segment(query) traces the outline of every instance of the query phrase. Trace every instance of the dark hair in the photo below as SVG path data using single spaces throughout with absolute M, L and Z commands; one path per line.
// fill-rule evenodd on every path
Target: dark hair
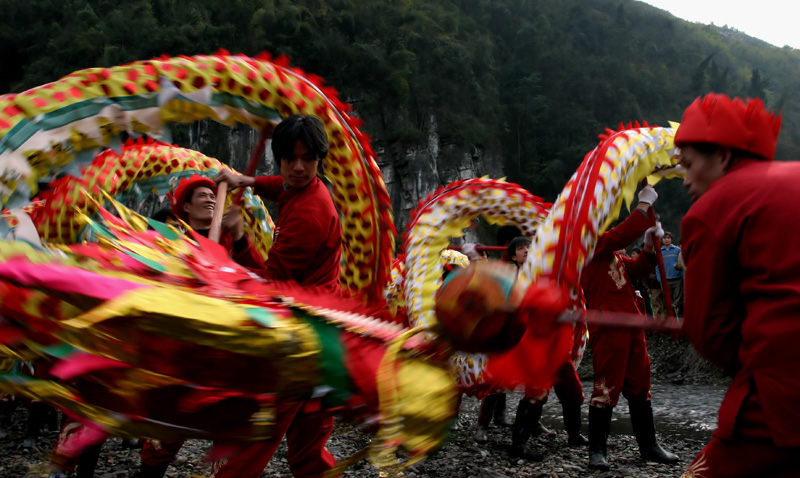
M 276 165 L 280 168 L 281 158 L 291 158 L 297 141 L 301 141 L 320 162 L 326 157 L 329 149 L 328 137 L 323 124 L 321 120 L 315 116 L 309 116 L 296 114 L 284 119 L 273 129 L 271 147 Z
M 531 240 L 527 238 L 522 236 L 512 238 L 507 247 L 507 251 L 512 261 L 516 253 L 516 250 L 519 245 L 531 245 Z
M 719 149 L 726 148 L 731 152 L 731 159 L 734 161 L 745 158 L 752 158 L 761 160 L 765 160 L 767 159 L 755 154 L 738 149 L 711 143 L 689 143 L 683 146 L 689 145 L 695 148 L 700 153 L 705 156 L 709 156 Z
M 166 207 L 162 208 L 153 213 L 151 219 L 155 220 L 159 222 L 166 223 L 167 219 L 171 217 L 174 218 L 172 212 L 171 205 Z
M 669 236 L 671 240 L 672 239 L 674 240 L 673 234 L 671 232 L 667 231 L 665 231 L 663 237 Z
M 516 237 L 522 236 L 522 232 L 518 227 L 511 225 L 504 225 L 499 228 L 496 236 L 498 245 L 505 245 L 509 242 Z
M 637 253 L 637 254 L 642 252 L 642 249 L 638 247 L 634 247 L 631 251 L 631 253 Z

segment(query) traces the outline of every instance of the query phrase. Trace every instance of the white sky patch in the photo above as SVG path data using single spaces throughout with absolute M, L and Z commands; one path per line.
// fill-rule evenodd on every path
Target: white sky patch
M 732 0 L 645 0 L 646 3 L 667 11 L 680 18 L 693 22 L 730 27 L 779 47 L 787 45 L 800 50 L 800 16 L 796 13 L 800 4 L 795 0 L 762 0 L 756 1 Z

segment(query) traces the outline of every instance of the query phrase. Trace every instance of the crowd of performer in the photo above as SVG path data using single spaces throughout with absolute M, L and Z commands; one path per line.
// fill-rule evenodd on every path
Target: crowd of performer
M 624 221 L 599 236 L 592 259 L 580 275 L 582 291 L 588 310 L 662 318 L 665 296 L 671 297 L 675 315 L 682 319 L 682 331 L 700 354 L 733 378 L 720 408 L 718 426 L 711 441 L 689 466 L 685 476 L 800 476 L 800 379 L 793 371 L 800 363 L 800 256 L 792 245 L 800 233 L 800 224 L 793 209 L 800 197 L 800 163 L 773 162 L 781 119 L 765 109 L 759 100 L 742 101 L 711 93 L 688 106 L 675 138 L 686 174 L 684 184 L 694 203 L 681 224 L 682 248 L 676 246 L 674 234 L 665 232 L 650 213 L 658 195 L 651 185 L 640 189 L 637 206 Z M 268 261 L 263 265 L 244 231 L 241 212 L 234 208 L 225 212 L 221 242 L 240 265 L 260 269 L 265 277 L 330 292 L 338 289 L 342 241 L 339 217 L 328 190 L 319 177 L 329 141 L 319 119 L 296 115 L 286 119 L 274 129 L 271 146 L 280 176 L 248 177 L 222 172 L 214 180 L 198 176 L 183 180 L 172 195 L 171 217 L 207 237 L 214 212 L 216 188 L 223 181 L 232 189 L 246 187 L 280 207 Z M 621 395 L 627 400 L 632 427 L 643 460 L 674 465 L 680 458 L 658 444 L 653 416 L 650 361 L 643 329 L 589 324 L 589 341 L 594 379 L 588 406 L 588 435 L 582 435 L 583 389 L 573 362 L 566 362 L 558 370 L 552 387 L 561 405 L 568 446 L 586 447 L 589 469 L 607 471 L 614 461 L 607 450 L 613 412 Z M 301 402 L 278 410 L 275 438 L 246 446 L 234 457 L 214 463 L 212 477 L 259 477 L 285 435 L 287 440 L 289 466 L 294 477 L 319 477 L 337 463 L 325 446 L 333 428 L 333 417 Z M 528 446 L 531 436 L 555 434 L 540 423 L 550 390 L 525 390 L 512 422 L 507 419 L 507 394 L 496 390 L 481 399 L 474 438 L 479 445 L 487 443 L 490 423 L 510 429 L 510 456 L 533 461 L 543 460 L 543 453 Z M 80 458 L 60 456 L 60 448 L 82 425 L 66 419 L 53 455 L 51 478 L 61 477 L 77 468 L 77 476 L 92 476 L 101 443 Z M 143 441 L 140 478 L 162 477 L 183 443 Z M 531 240 L 503 228 L 497 243 L 508 248 L 502 259 L 519 265 L 526 260 Z M 32 439 L 47 420 L 41 404 L 33 404 L 27 438 Z M 4 438 L 13 403 L 6 396 L 0 404 L 0 439 Z M 488 259 L 473 243 L 461 248 L 473 263 Z M 665 270 L 657 270 L 656 248 L 660 249 Z

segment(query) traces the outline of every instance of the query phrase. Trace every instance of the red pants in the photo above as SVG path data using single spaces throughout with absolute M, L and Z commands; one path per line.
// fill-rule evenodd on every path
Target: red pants
M 564 362 L 564 364 L 557 370 L 553 389 L 559 401 L 563 405 L 582 405 L 585 399 L 580 379 L 572 362 Z M 529 399 L 533 403 L 546 403 L 548 399 L 548 391 L 538 391 L 526 390 L 524 399 Z
M 603 327 L 590 332 L 589 343 L 592 350 L 592 355 L 594 374 L 594 386 L 589 406 L 614 406 L 618 403 L 620 392 L 627 400 L 645 401 L 650 399 L 651 376 L 650 361 L 647 351 L 645 336 L 642 330 Z
M 714 437 L 695 459 L 683 476 L 688 477 L 740 478 L 755 477 L 795 478 L 800 477 L 800 447 L 790 448 L 777 447 L 771 439 L 757 395 L 750 395 L 743 405 L 736 423 L 736 439 L 726 440 Z
M 259 478 L 281 442 L 282 437 L 286 434 L 288 450 L 288 461 L 292 475 L 296 478 L 309 478 L 320 477 L 327 471 L 336 466 L 336 460 L 325 446 L 333 428 L 333 417 L 324 412 L 308 413 L 301 410 L 303 403 L 279 406 L 274 438 L 266 441 L 255 442 L 247 444 L 242 452 L 229 460 L 222 460 L 214 464 L 211 478 Z

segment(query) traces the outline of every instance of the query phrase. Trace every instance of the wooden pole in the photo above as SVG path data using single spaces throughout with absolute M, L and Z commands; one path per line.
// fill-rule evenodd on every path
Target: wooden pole
M 209 232 L 209 239 L 215 242 L 219 243 L 221 232 L 221 223 L 225 208 L 225 203 L 227 192 L 227 182 L 222 182 L 218 185 L 215 208 Z
M 218 186 L 215 209 L 209 233 L 209 239 L 218 243 L 221 235 L 221 223 L 225 208 L 225 203 L 228 184 L 222 181 Z M 271 123 L 267 123 L 262 130 L 258 141 L 252 153 L 248 164 L 244 174 L 246 176 L 254 176 L 260 157 L 264 153 L 266 139 L 270 136 L 273 127 Z M 244 194 L 244 188 L 240 188 L 233 197 L 232 204 L 239 204 Z

